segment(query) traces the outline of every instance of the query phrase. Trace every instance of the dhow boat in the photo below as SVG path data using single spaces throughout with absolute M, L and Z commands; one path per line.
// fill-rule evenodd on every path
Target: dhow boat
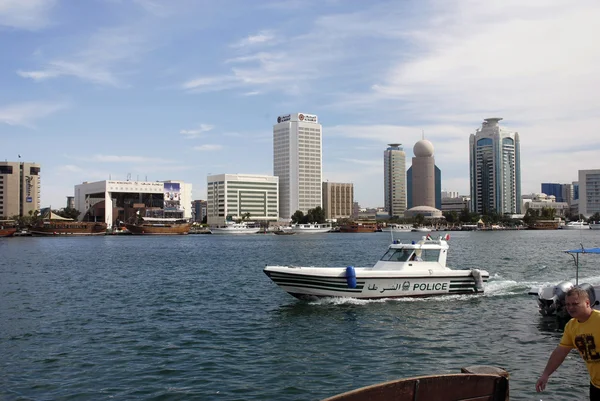
M 342 297 L 364 299 L 397 298 L 404 297 L 422 297 L 455 294 L 481 294 L 484 290 L 484 283 L 489 280 L 489 272 L 477 269 L 463 270 L 454 270 L 446 267 L 449 235 L 434 240 L 429 235 L 418 242 L 404 243 L 394 241 L 380 260 L 373 267 L 309 267 L 287 266 L 265 266 L 264 273 L 274 282 L 291 295 L 297 298 L 310 300 L 325 297 Z

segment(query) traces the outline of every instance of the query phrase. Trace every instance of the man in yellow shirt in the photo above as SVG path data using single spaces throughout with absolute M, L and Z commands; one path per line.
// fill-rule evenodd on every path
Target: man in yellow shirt
M 600 312 L 591 307 L 588 293 L 579 287 L 575 287 L 567 292 L 565 299 L 565 305 L 572 318 L 565 327 L 561 342 L 552 353 L 542 374 L 536 384 L 536 390 L 539 392 L 544 390 L 550 376 L 562 363 L 572 348 L 576 348 L 585 362 L 590 376 L 590 401 L 600 400 Z

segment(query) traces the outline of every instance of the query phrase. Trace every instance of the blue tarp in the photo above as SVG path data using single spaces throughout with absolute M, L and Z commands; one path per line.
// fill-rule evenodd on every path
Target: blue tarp
M 600 254 L 600 248 L 581 248 L 577 249 L 564 251 L 566 253 L 576 253 L 574 254 L 581 253 L 587 253 Z

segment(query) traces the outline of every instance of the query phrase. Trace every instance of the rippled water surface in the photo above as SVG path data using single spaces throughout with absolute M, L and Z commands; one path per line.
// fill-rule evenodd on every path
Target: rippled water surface
M 324 300 L 310 303 L 299 301 L 282 291 L 261 272 L 265 264 L 321 265 L 326 266 L 371 266 L 385 251 L 390 241 L 390 234 L 332 234 L 281 236 L 268 235 L 226 236 L 197 235 L 170 237 L 111 236 L 90 238 L 0 238 L 0 399 L 15 400 L 95 399 L 212 400 L 317 400 L 359 387 L 398 378 L 441 373 L 458 373 L 462 366 L 482 364 L 504 367 L 511 373 L 511 400 L 585 400 L 589 380 L 583 363 L 574 352 L 552 378 L 545 393 L 535 394 L 534 384 L 562 333 L 556 321 L 539 316 L 534 299 L 525 293 L 532 286 L 575 278 L 572 259 L 560 251 L 581 246 L 600 246 L 600 231 L 576 231 L 451 232 L 449 266 L 457 268 L 483 267 L 492 274 L 483 297 L 455 296 L 413 300 L 359 301 Z M 600 284 L 600 257 L 585 256 L 580 276 L 593 284 Z M 407 240 L 420 238 L 413 233 L 396 237 Z

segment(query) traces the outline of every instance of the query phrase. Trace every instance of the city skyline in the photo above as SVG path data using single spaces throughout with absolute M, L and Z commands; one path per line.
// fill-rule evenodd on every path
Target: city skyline
M 41 206 L 64 205 L 78 183 L 105 180 L 181 180 L 193 184 L 193 199 L 206 198 L 206 176 L 225 173 L 273 175 L 272 126 L 277 116 L 302 110 L 318 115 L 323 128 L 322 147 L 323 181 L 353 183 L 355 200 L 366 207 L 384 206 L 381 150 L 389 143 L 404 143 L 407 158 L 412 158 L 412 146 L 424 136 L 436 145 L 436 163 L 443 172 L 443 189 L 469 194 L 468 138 L 485 118 L 503 116 L 508 127 L 521 134 L 522 193 L 539 192 L 540 182 L 577 182 L 577 171 L 595 169 L 600 140 L 594 132 L 600 118 L 592 112 L 600 102 L 600 94 L 594 89 L 600 81 L 595 71 L 600 52 L 594 42 L 600 31 L 595 22 L 600 15 L 600 4 L 591 0 L 483 3 L 472 1 L 448 1 L 347 3 L 334 0 L 231 2 L 204 5 L 188 0 L 101 0 L 72 8 L 67 0 L 9 1 L 0 8 L 0 47 L 9 55 L 0 66 L 0 160 L 32 162 L 41 165 Z

